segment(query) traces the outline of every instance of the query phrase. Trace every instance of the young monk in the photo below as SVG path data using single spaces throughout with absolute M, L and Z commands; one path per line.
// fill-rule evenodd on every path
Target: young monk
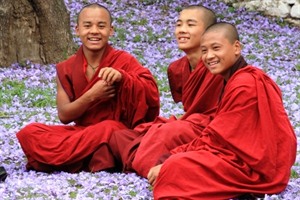
M 247 64 L 241 55 L 241 46 L 236 28 L 232 25 L 227 23 L 218 23 L 208 28 L 201 39 L 202 59 L 212 74 L 222 76 L 224 80 L 224 90 L 214 118 L 204 130 L 191 142 L 173 149 L 170 156 L 162 165 L 158 165 L 152 168 L 148 175 L 149 182 L 154 186 L 154 199 L 230 199 L 246 194 L 257 196 L 264 194 L 275 194 L 284 190 L 289 180 L 291 167 L 295 161 L 296 151 L 296 137 L 283 105 L 280 88 L 262 70 Z
M 119 152 L 114 152 L 117 159 L 122 160 L 124 167 L 124 171 L 136 171 L 141 177 L 146 177 L 151 167 L 155 166 L 159 160 L 164 160 L 164 155 L 177 146 L 187 143 L 197 136 L 197 132 L 203 127 L 207 125 L 210 120 L 210 115 L 214 114 L 221 90 L 223 82 L 222 77 L 213 76 L 205 67 L 201 60 L 200 43 L 201 35 L 208 26 L 216 22 L 216 17 L 213 11 L 203 6 L 189 6 L 182 10 L 176 23 L 175 34 L 179 48 L 187 54 L 178 60 L 170 64 L 168 70 L 168 74 L 171 91 L 175 102 L 182 101 L 185 113 L 178 121 L 174 116 L 167 120 L 159 116 L 153 123 L 143 124 L 135 128 L 134 131 L 124 130 L 114 132 L 110 141 L 110 145 L 113 151 L 119 149 Z M 129 140 L 134 140 L 126 147 L 121 144 L 127 144 Z M 119 142 L 124 140 L 127 142 Z M 138 138 L 134 139 L 137 135 Z
M 83 170 L 94 172 L 115 167 L 114 160 L 109 149 L 102 145 L 107 142 L 112 131 L 120 129 L 133 128 L 140 123 L 153 121 L 159 112 L 159 95 L 157 85 L 150 71 L 142 66 L 135 58 L 126 52 L 113 48 L 108 42 L 113 33 L 112 19 L 111 14 L 107 8 L 96 3 L 84 7 L 79 14 L 75 33 L 80 37 L 82 44 L 77 53 L 66 60 L 57 64 L 57 108 L 60 121 L 65 124 L 74 122 L 76 126 L 55 125 L 51 126 L 38 123 L 30 124 L 17 133 L 17 137 L 28 160 L 27 169 L 50 172 L 56 170 L 61 170 L 69 172 L 77 172 Z

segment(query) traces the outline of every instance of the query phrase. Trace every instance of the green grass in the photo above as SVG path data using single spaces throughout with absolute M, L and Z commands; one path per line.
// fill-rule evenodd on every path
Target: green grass
M 298 179 L 300 177 L 298 173 L 294 170 L 291 170 L 291 176 L 289 177 L 296 179 Z
M 21 82 L 13 80 L 8 79 L 4 79 L 3 81 L 2 79 L 2 88 L 0 91 L 0 100 L 1 98 L 0 106 L 4 105 L 2 104 L 8 104 L 6 105 L 12 106 L 12 101 L 15 96 L 20 97 L 23 95 L 25 89 L 25 85 L 24 82 Z
M 2 90 L 0 90 L 0 100 L 1 98 L 0 106 L 4 105 L 5 104 L 11 107 L 14 103 L 14 98 L 22 99 L 21 100 L 21 102 L 26 103 L 28 107 L 36 107 L 40 108 L 47 107 L 53 107 L 56 105 L 55 96 L 55 88 L 51 88 L 47 87 L 43 88 L 37 87 L 27 88 L 24 81 L 20 81 L 8 79 L 3 79 L 2 82 Z M 0 112 L 0 117 L 4 117 L 7 116 L 7 115 L 4 111 Z

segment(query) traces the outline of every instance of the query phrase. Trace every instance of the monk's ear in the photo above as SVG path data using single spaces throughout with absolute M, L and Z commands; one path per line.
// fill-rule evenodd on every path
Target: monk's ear
M 241 54 L 242 46 L 240 42 L 241 41 L 236 40 L 233 45 L 235 49 L 235 55 L 238 56 Z
M 111 25 L 110 32 L 110 34 L 108 35 L 113 36 L 114 34 L 114 26 Z
M 79 32 L 78 23 L 75 27 L 75 32 L 77 36 L 79 36 Z

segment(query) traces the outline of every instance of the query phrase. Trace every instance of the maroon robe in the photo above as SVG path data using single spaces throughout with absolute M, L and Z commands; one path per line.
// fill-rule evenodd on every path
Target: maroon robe
M 187 56 L 185 56 L 175 61 L 170 64 L 167 70 L 169 85 L 172 96 L 175 102 L 175 103 L 182 102 L 183 89 L 183 85 L 185 84 L 189 77 L 191 73 L 191 69 Z
M 119 149 L 120 151 L 114 153 L 117 158 L 121 159 L 124 166 L 124 171 L 134 171 L 146 178 L 150 168 L 156 165 L 159 160 L 164 159 L 161 157 L 175 147 L 189 142 L 197 136 L 197 132 L 207 125 L 216 108 L 223 84 L 223 80 L 221 77 L 212 75 L 207 69 L 201 60 L 193 72 L 190 72 L 190 67 L 187 58 L 183 57 L 169 66 L 168 72 L 169 82 L 173 97 L 175 102 L 182 101 L 186 112 L 184 116 L 178 120 L 173 116 L 169 119 L 159 117 L 153 122 L 137 126 L 134 131 L 128 130 L 123 130 L 114 132 L 110 141 L 110 145 L 113 151 Z M 122 146 L 128 143 L 128 140 L 133 140 L 129 146 Z
M 280 90 L 276 84 L 262 71 L 252 66 L 248 66 L 240 69 L 229 79 L 225 88 L 223 97 L 218 107 L 215 117 L 203 131 L 199 132 L 199 136 L 189 143 L 178 147 L 171 151 L 172 154 L 163 164 L 154 186 L 154 199 L 224 199 L 234 198 L 246 193 L 259 194 L 273 194 L 278 193 L 284 190 L 289 180 L 291 167 L 295 161 L 296 153 L 296 137 L 284 108 Z
M 170 88 L 171 93 L 173 98 L 176 103 L 182 102 L 184 108 L 185 114 L 182 118 L 183 119 L 194 113 L 199 113 L 208 115 L 214 113 L 221 89 L 223 85 L 223 79 L 220 77 L 211 75 L 211 73 L 207 70 L 202 61 L 199 62 L 195 70 L 191 72 L 191 68 L 188 60 L 186 55 L 178 60 L 171 63 L 168 69 L 168 76 Z
M 85 58 L 81 47 L 78 52 L 67 60 L 57 64 L 57 75 L 64 89 L 72 102 L 77 99 L 94 85 L 100 79 L 97 75 L 101 68 L 106 67 L 112 67 L 121 72 L 123 78 L 121 82 L 116 84 L 117 90 L 117 96 L 111 99 L 101 100 L 92 106 L 79 118 L 75 120 L 75 126 L 55 125 L 50 126 L 38 123 L 29 124 L 17 133 L 17 137 L 28 160 L 27 168 L 42 171 L 47 171 L 60 170 L 72 172 L 76 172 L 82 170 L 97 171 L 109 168 L 115 167 L 114 159 L 109 150 L 105 145 L 110 137 L 111 132 L 119 129 L 132 128 L 141 123 L 152 121 L 159 113 L 159 95 L 156 83 L 150 71 L 142 66 L 134 57 L 124 51 L 114 49 L 108 44 L 98 69 L 92 79 L 89 82 L 86 77 L 84 67 Z

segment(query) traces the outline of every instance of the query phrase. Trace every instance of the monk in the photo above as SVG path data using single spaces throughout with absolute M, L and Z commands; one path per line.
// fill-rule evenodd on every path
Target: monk
M 189 142 L 197 136 L 197 131 L 207 125 L 215 111 L 223 83 L 222 78 L 211 74 L 206 68 L 201 60 L 200 43 L 201 35 L 208 26 L 216 22 L 216 17 L 213 11 L 205 7 L 192 5 L 185 8 L 181 11 L 179 17 L 176 22 L 175 34 L 179 48 L 187 54 L 178 60 L 171 63 L 168 69 L 168 75 L 171 92 L 175 102 L 182 102 L 184 107 L 185 114 L 179 119 L 173 116 L 168 119 L 159 116 L 155 121 L 137 126 L 133 131 L 127 130 L 116 131 L 112 136 L 109 146 L 111 147 L 115 155 L 116 159 L 122 161 L 125 172 L 135 172 L 141 176 L 146 178 L 150 168 L 156 165 L 159 160 L 164 160 L 164 155 L 177 146 L 184 144 Z M 128 140 L 132 140 L 129 146 L 122 146 L 122 144 L 127 144 Z M 120 152 L 114 152 L 117 148 Z M 127 142 L 119 142 L 123 140 Z
M 249 200 L 264 194 L 275 194 L 283 191 L 288 184 L 291 168 L 296 158 L 296 136 L 284 108 L 280 88 L 261 70 L 246 63 L 241 54 L 241 45 L 236 27 L 228 23 L 218 23 L 209 27 L 203 35 L 201 41 L 202 59 L 212 74 L 222 76 L 224 80 L 224 90 L 215 115 L 213 119 L 205 129 L 191 142 L 171 150 L 169 158 L 161 164 L 150 169 L 148 176 L 149 182 L 154 186 L 154 199 L 193 199 L 202 200 L 229 199 L 247 195 Z
M 149 70 L 144 67 L 131 55 L 125 51 L 114 49 L 108 42 L 113 33 L 112 19 L 111 14 L 107 8 L 94 2 L 84 7 L 79 13 L 76 28 L 76 33 L 83 42 L 77 53 L 66 60 L 57 64 L 57 107 L 59 120 L 64 124 L 75 123 L 68 125 L 47 125 L 39 123 L 29 124 L 17 133 L 17 137 L 28 160 L 27 169 L 48 172 L 57 171 L 78 172 L 83 170 L 92 172 L 114 168 L 116 164 L 110 150 L 105 146 L 112 132 L 119 129 L 132 128 L 141 123 L 153 121 L 159 113 L 159 94 L 156 82 Z

